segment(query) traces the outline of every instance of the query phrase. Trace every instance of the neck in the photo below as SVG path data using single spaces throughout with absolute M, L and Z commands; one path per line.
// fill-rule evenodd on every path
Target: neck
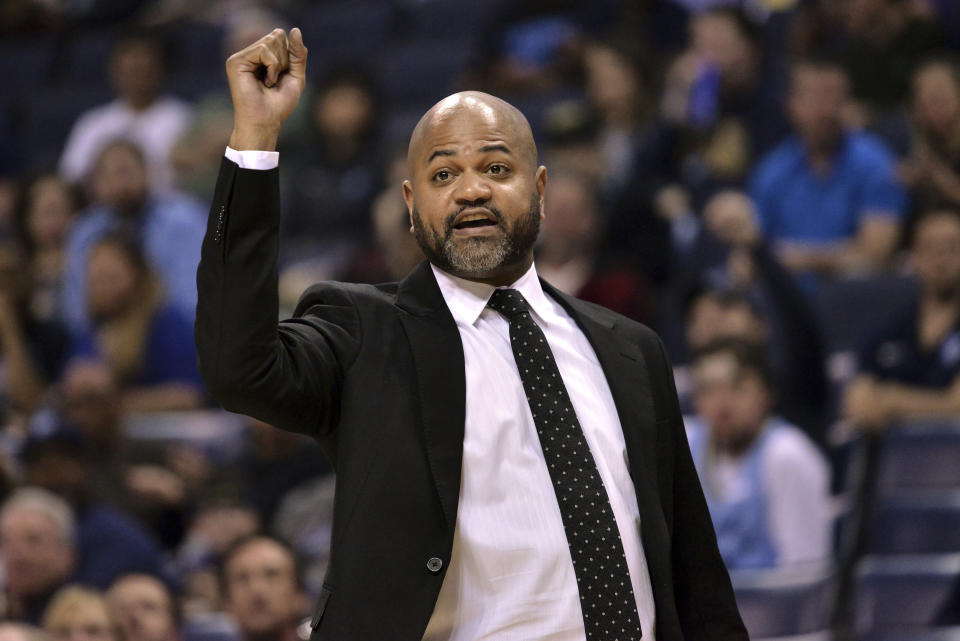
M 838 138 L 832 141 L 815 144 L 805 143 L 808 161 L 811 167 L 819 171 L 825 171 L 831 166 L 837 154 L 840 144 L 840 139 Z

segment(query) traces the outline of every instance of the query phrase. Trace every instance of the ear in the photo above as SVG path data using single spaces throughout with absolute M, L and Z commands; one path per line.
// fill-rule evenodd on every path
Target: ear
M 536 188 L 539 196 L 540 214 L 541 219 L 545 219 L 545 196 L 548 176 L 547 175 L 547 170 L 545 166 L 541 165 L 537 170 L 536 175 Z
M 413 231 L 414 196 L 412 184 L 409 180 L 404 180 L 402 187 L 403 198 L 407 207 L 410 226 L 410 231 Z

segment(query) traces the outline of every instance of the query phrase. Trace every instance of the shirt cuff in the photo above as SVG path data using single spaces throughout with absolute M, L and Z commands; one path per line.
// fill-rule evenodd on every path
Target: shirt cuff
M 245 150 L 239 151 L 227 146 L 225 152 L 226 158 L 237 164 L 241 169 L 262 170 L 270 170 L 278 167 L 279 161 L 279 152 L 273 151 Z

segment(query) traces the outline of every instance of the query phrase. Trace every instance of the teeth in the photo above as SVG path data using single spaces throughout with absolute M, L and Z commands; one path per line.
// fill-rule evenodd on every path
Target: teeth
M 470 222 L 478 220 L 489 220 L 486 216 L 479 214 L 471 214 L 463 218 L 460 222 L 462 223 L 466 222 Z

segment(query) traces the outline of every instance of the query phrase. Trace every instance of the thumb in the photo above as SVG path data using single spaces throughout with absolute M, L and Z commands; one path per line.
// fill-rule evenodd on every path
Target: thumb
M 305 80 L 306 76 L 306 71 L 307 49 L 304 44 L 302 34 L 300 29 L 296 27 L 290 30 L 288 41 L 289 65 L 288 73 L 298 79 Z

